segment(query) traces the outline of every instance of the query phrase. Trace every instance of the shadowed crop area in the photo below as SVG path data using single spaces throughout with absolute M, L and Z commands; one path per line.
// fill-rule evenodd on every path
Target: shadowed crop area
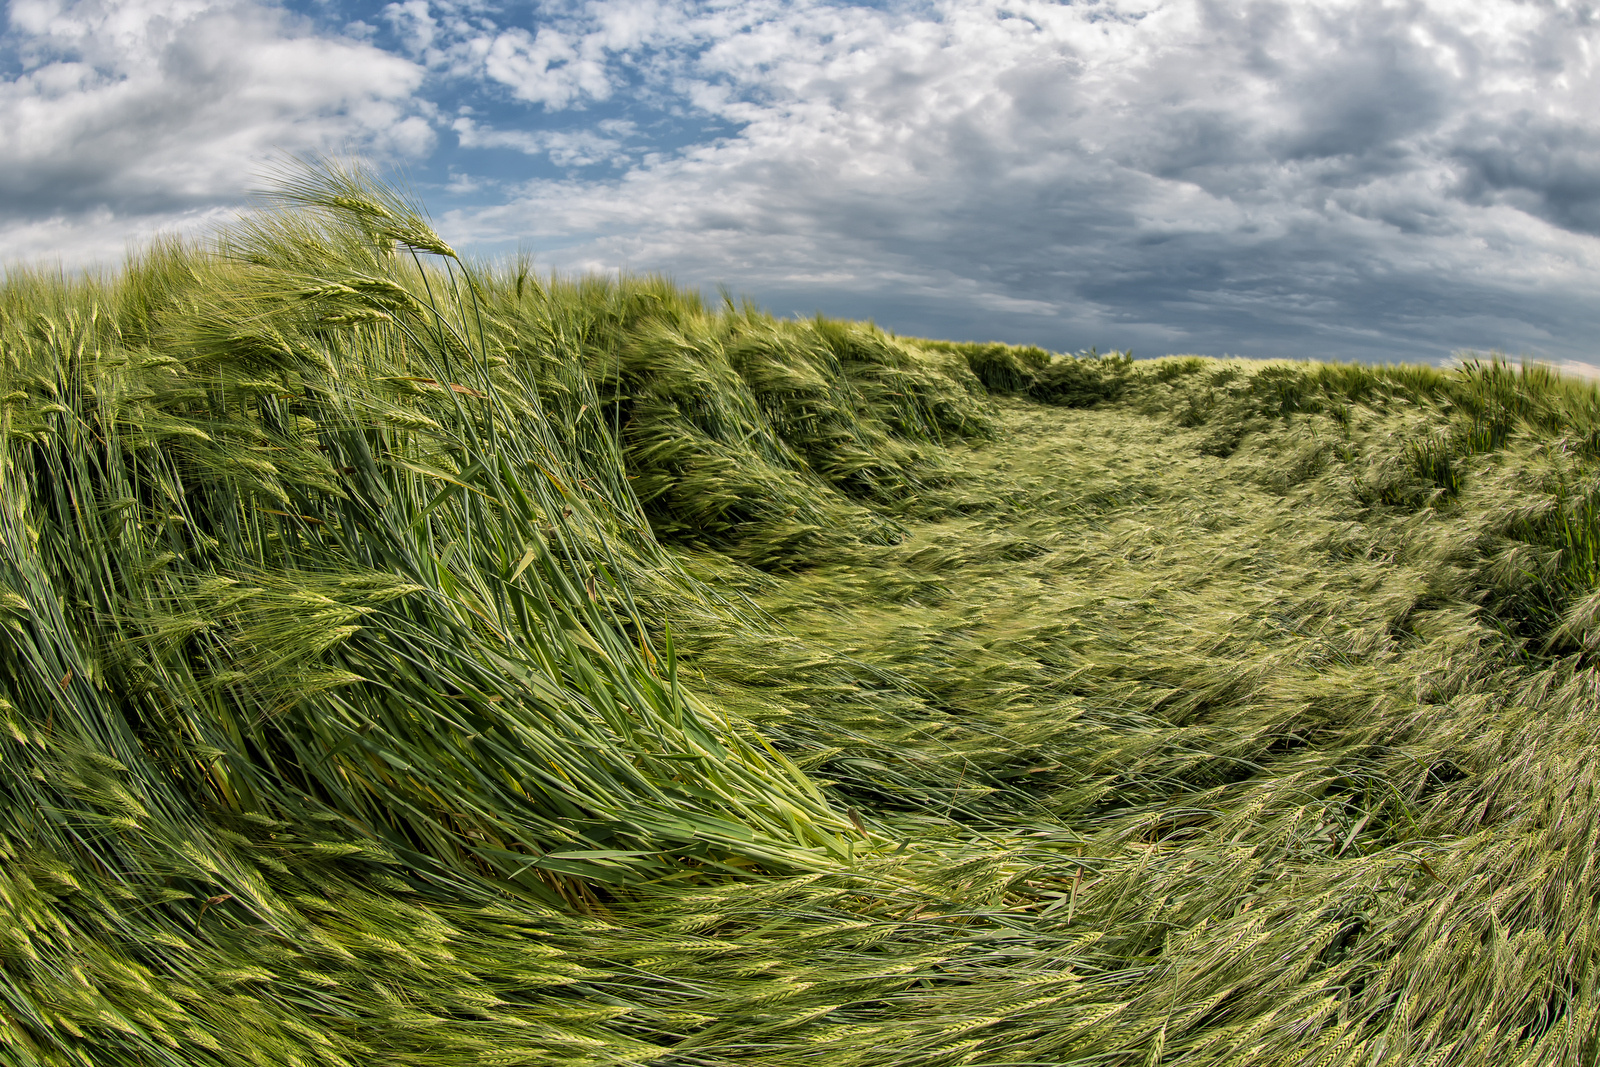
M 604 1065 L 1574 1065 L 1600 1057 L 1600 693 L 1600 393 L 1542 370 L 1487 359 L 1452 370 L 1089 355 L 899 338 L 867 325 L 709 305 L 659 278 L 567 279 L 458 261 L 414 204 L 356 169 L 327 163 L 286 177 L 266 208 L 205 245 L 158 244 L 101 279 L 12 270 L 0 297 L 0 1063 L 97 1067 Z

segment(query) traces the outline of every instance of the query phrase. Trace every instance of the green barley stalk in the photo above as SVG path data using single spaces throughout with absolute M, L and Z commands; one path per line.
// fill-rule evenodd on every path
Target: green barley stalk
M 0 293 L 0 1064 L 803 1064 L 1572 1064 L 1595 1059 L 1599 1013 L 1593 464 L 1600 406 L 1594 387 L 1489 358 L 1452 371 L 1171 358 L 1151 361 L 901 339 L 861 324 L 777 320 L 730 300 L 718 309 L 658 278 L 567 279 L 460 262 L 411 200 L 355 166 L 324 161 L 286 173 L 263 210 L 202 247 L 167 242 L 99 278 L 12 271 Z

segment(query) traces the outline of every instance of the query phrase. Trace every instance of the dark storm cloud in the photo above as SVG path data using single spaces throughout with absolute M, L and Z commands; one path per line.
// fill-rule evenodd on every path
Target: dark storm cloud
M 1567 230 L 1600 235 L 1600 130 L 1579 123 L 1554 121 L 1535 113 L 1523 113 L 1504 124 L 1464 130 L 1450 153 L 1461 168 L 1460 195 L 1471 203 L 1504 203 L 1544 219 Z

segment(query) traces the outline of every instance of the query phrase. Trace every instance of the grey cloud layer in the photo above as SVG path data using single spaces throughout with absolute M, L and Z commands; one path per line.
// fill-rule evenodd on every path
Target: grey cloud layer
M 1457 347 L 1502 347 L 1566 358 L 1592 356 L 1600 171 L 1595 19 L 1588 5 L 1454 2 L 1049 3 L 965 0 L 873 10 L 814 3 L 696 7 L 627 0 L 633 25 L 669 26 L 653 62 L 704 110 L 743 125 L 741 136 L 637 169 L 612 183 L 533 182 L 516 199 L 451 219 L 464 236 L 538 233 L 558 264 L 668 269 L 689 282 L 723 281 L 766 297 L 860 310 L 871 303 L 886 320 L 1043 340 L 1310 355 L 1435 358 Z M 586 52 L 570 21 L 565 32 L 575 55 L 607 56 L 609 3 L 590 4 L 595 45 Z M 592 65 L 585 75 L 597 94 L 616 91 Z

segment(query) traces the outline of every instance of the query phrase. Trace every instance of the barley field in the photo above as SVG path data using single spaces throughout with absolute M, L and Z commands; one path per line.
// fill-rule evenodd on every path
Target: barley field
M 1197 1065 L 1573 1065 L 1600 1059 L 1600 391 L 1489 356 L 1447 369 L 1084 354 L 895 337 L 867 323 L 779 319 L 731 299 L 715 306 L 661 278 L 564 278 L 457 258 L 413 201 L 352 165 L 322 163 L 284 177 L 266 207 L 208 242 L 158 242 L 101 277 L 11 269 L 0 297 L 0 1064 L 129 1067 L 580 1065 L 584 1067 Z

